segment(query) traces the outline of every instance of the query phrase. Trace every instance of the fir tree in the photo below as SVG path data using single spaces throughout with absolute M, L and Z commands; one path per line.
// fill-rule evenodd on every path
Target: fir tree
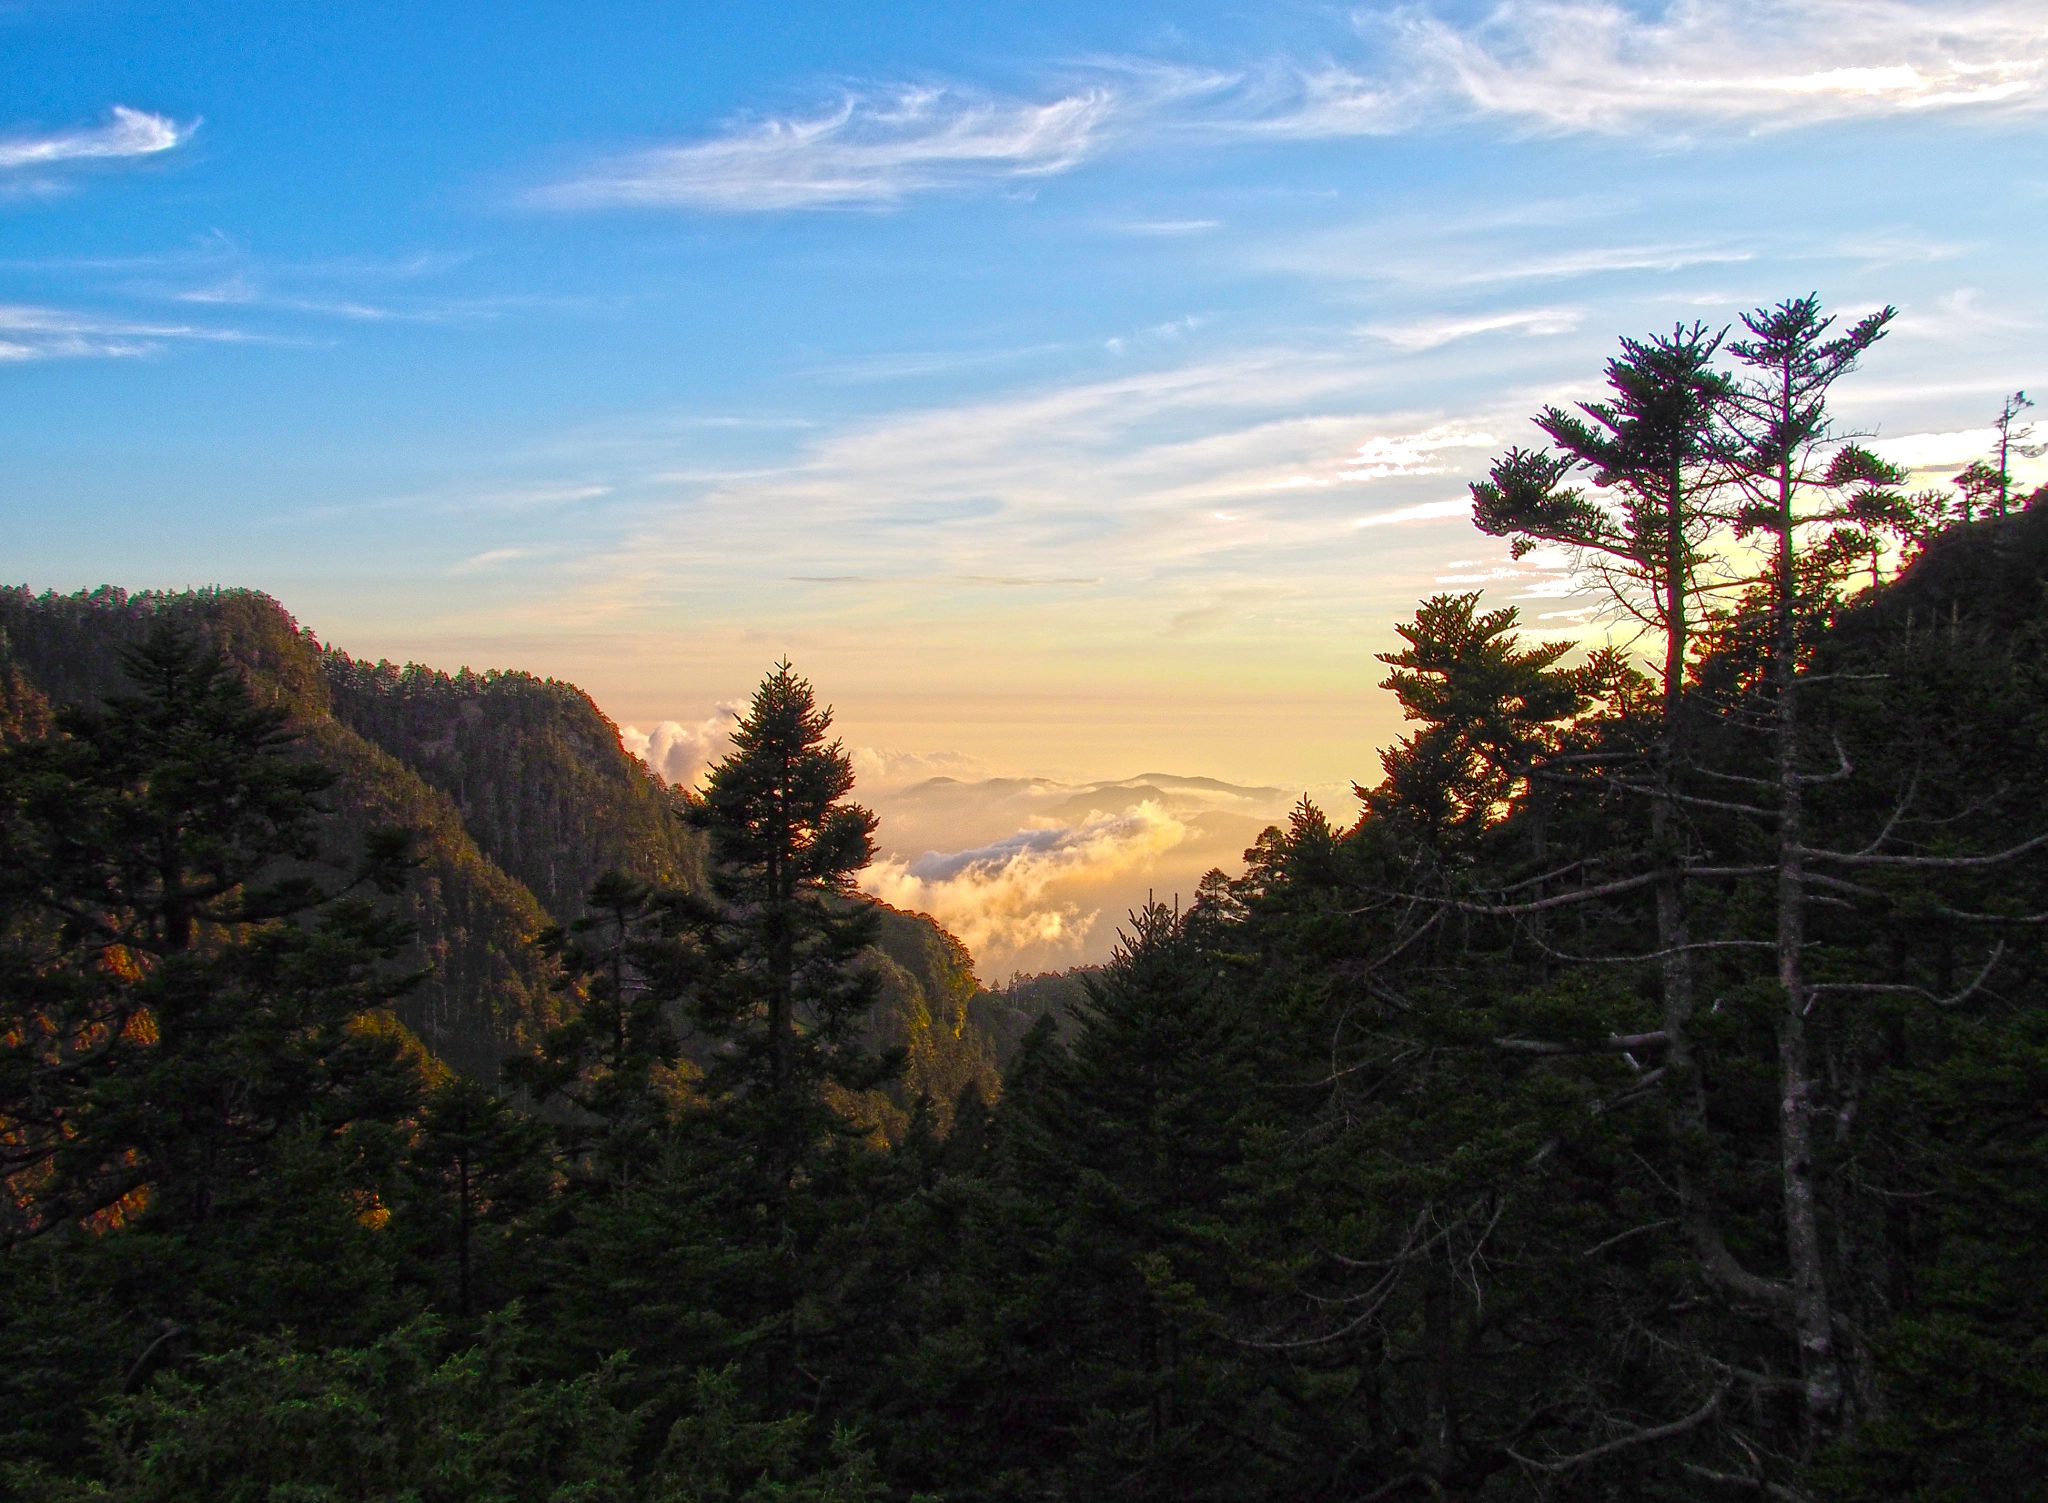
M 811 686 L 784 661 L 765 678 L 732 735 L 734 750 L 706 775 L 702 792 L 685 797 L 684 816 L 708 836 L 713 901 L 696 906 L 693 927 L 704 967 L 692 1007 L 698 1026 L 717 1043 L 705 1084 L 746 1118 L 771 1193 L 780 1194 L 810 1148 L 841 1125 L 827 1093 L 867 1091 L 891 1078 L 902 1066 L 900 1050 L 877 1056 L 863 1046 L 862 1027 L 877 994 L 874 976 L 857 962 L 877 931 L 869 908 L 850 901 L 856 874 L 872 860 L 875 816 L 847 800 L 855 775 L 841 743 L 826 740 L 832 713 L 817 706 Z

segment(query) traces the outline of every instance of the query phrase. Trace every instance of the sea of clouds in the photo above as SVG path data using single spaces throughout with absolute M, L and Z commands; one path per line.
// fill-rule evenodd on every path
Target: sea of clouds
M 928 914 L 969 946 L 984 982 L 1107 959 L 1131 911 L 1150 901 L 1188 903 L 1208 870 L 1241 871 L 1243 852 L 1266 827 L 1282 820 L 1302 791 L 1162 773 L 1093 782 L 997 774 L 975 758 L 951 752 L 914 753 L 863 747 L 850 750 L 857 780 L 854 797 L 878 814 L 877 858 L 859 879 L 866 893 L 895 907 Z M 691 786 L 727 752 L 739 706 L 721 705 L 701 720 L 621 729 L 627 749 L 673 785 Z M 1317 790 L 1340 820 L 1351 811 L 1340 790 Z

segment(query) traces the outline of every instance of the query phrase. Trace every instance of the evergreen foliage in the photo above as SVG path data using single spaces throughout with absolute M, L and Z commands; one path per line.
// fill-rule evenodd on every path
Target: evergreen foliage
M 330 648 L 320 658 L 336 719 L 403 763 L 455 803 L 464 827 L 493 863 L 529 889 L 558 924 L 581 917 L 585 895 L 600 877 L 615 870 L 657 886 L 702 890 L 702 844 L 670 815 L 668 790 L 622 748 L 617 728 L 573 685 L 510 672 L 444 674 L 418 665 L 368 664 Z
M 132 688 L 122 657 L 167 621 L 182 626 L 224 655 L 257 703 L 285 712 L 300 755 L 311 756 L 335 774 L 324 797 L 334 816 L 324 821 L 320 860 L 343 868 L 376 827 L 410 830 L 419 873 L 394 900 L 395 916 L 412 929 L 403 962 L 430 974 L 398 1007 L 405 1024 L 451 1061 L 486 1072 L 547 1025 L 548 985 L 542 958 L 529 942 L 549 921 L 534 897 L 479 850 L 454 804 L 397 759 L 335 720 L 319 647 L 269 598 L 248 591 L 206 591 L 184 596 L 132 595 L 110 588 L 70 596 L 0 589 L 0 621 L 18 670 L 42 702 L 89 709 Z
M 749 1119 L 746 1132 L 764 1154 L 758 1164 L 776 1195 L 797 1172 L 809 1147 L 837 1123 L 826 1093 L 868 1091 L 892 1079 L 904 1065 L 901 1048 L 878 1055 L 866 1047 L 863 1026 L 878 996 L 878 977 L 855 963 L 876 937 L 880 924 L 871 909 L 843 901 L 854 892 L 853 876 L 873 859 L 874 815 L 844 800 L 855 778 L 841 744 L 825 741 L 832 713 L 816 706 L 811 686 L 784 661 L 764 680 L 731 736 L 734 750 L 708 773 L 703 791 L 687 797 L 684 816 L 709 837 L 712 900 L 695 906 L 692 929 L 704 957 L 704 977 L 691 1004 L 698 1027 L 717 1042 L 706 1081 Z

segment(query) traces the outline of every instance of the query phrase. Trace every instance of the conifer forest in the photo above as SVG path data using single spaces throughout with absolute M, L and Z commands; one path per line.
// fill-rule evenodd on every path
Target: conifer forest
M 1533 414 L 1545 446 L 1502 450 L 1470 493 L 1475 524 L 1517 551 L 1562 550 L 1605 605 L 1573 644 L 1464 592 L 1422 599 L 1383 661 L 1408 734 L 1359 754 L 1354 805 L 1301 804 L 1227 872 L 1129 915 L 1107 966 L 986 990 L 963 946 L 932 921 L 860 895 L 876 832 L 826 702 L 796 663 L 767 664 L 724 757 L 693 787 L 664 784 L 572 684 L 352 660 L 257 592 L 0 594 L 0 1493 L 27 1503 L 867 1503 L 951 1500 L 2021 1500 L 2048 1488 L 2048 496 L 2013 484 L 2024 399 L 2005 404 L 1998 448 L 1938 491 L 1918 491 L 1835 415 L 1836 394 L 1889 354 L 1890 309 L 1851 319 L 1807 297 L 1619 343 L 1592 401 Z

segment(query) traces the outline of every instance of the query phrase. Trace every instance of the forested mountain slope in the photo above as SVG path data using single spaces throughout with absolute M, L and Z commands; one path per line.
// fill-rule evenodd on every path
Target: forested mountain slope
M 134 594 L 109 588 L 68 596 L 0 590 L 0 626 L 14 670 L 50 703 L 88 705 L 129 689 L 119 652 L 143 640 L 163 616 L 188 622 L 241 669 L 257 701 L 286 707 L 308 753 L 341 774 L 327 798 L 334 812 L 323 857 L 339 869 L 348 866 L 370 827 L 398 824 L 416 833 L 414 853 L 422 865 L 396 906 L 417 933 L 401 958 L 409 966 L 430 968 L 425 981 L 399 1004 L 399 1017 L 438 1053 L 459 1066 L 487 1071 L 544 1022 L 548 1005 L 542 960 L 529 943 L 549 919 L 531 893 L 478 849 L 454 803 L 399 760 L 334 718 L 320 647 L 273 599 L 251 591 L 204 591 L 186 595 Z
M 547 925 L 579 918 L 592 883 L 607 870 L 691 892 L 704 888 L 702 841 L 672 814 L 669 791 L 621 746 L 616 727 L 573 685 L 516 672 L 448 674 L 417 665 L 360 662 L 304 632 L 278 603 L 257 591 L 223 590 L 167 595 L 103 589 L 68 596 L 0 590 L 0 741 L 47 734 L 52 705 L 92 704 L 129 688 L 119 657 L 165 616 L 190 622 L 243 672 L 258 701 L 287 708 L 308 752 L 342 775 L 330 792 L 329 860 L 344 866 L 372 827 L 389 824 L 414 831 L 421 868 L 397 905 L 418 936 L 402 958 L 430 974 L 399 1007 L 400 1018 L 446 1061 L 492 1078 L 499 1061 L 546 1026 L 556 1005 L 533 940 Z M 912 1049 L 914 1089 L 931 1089 L 949 1120 L 953 1100 L 970 1077 L 991 1098 L 998 1089 L 989 1047 L 965 1017 L 960 991 L 973 992 L 971 961 L 928 918 L 886 913 L 876 960 L 886 983 L 875 1036 Z
M 615 869 L 661 885 L 700 889 L 703 884 L 701 843 L 671 815 L 667 789 L 620 745 L 618 732 L 583 692 L 569 684 L 516 672 L 446 674 L 420 665 L 359 662 L 331 647 L 320 658 L 335 719 L 392 755 L 453 801 L 473 839 L 499 867 L 525 884 L 559 923 L 582 915 L 587 891 L 600 874 Z

